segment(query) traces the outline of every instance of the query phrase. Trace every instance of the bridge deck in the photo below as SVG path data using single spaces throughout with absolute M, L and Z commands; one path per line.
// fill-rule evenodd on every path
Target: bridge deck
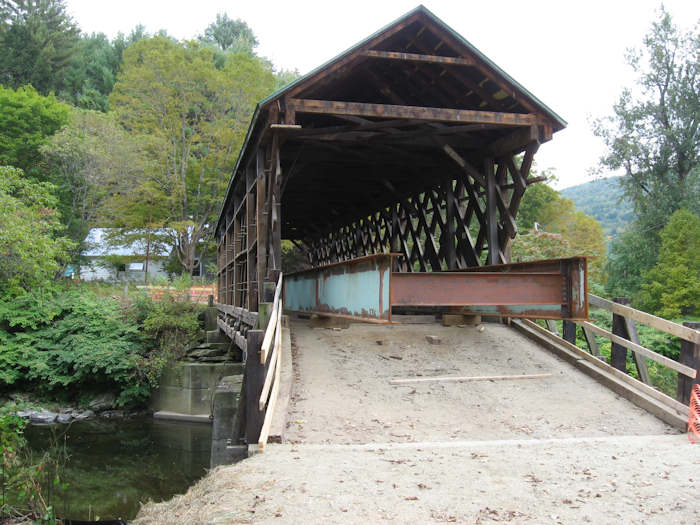
M 217 468 L 184 495 L 164 503 L 146 505 L 135 525 L 170 523 L 484 523 L 568 523 L 691 524 L 700 522 L 697 494 L 700 487 L 698 448 L 685 437 L 505 326 L 486 323 L 483 333 L 472 327 L 446 328 L 435 325 L 381 326 L 353 325 L 346 330 L 311 329 L 306 323 L 292 322 L 295 344 L 295 389 L 289 408 L 288 443 L 268 445 L 265 452 L 234 465 Z M 467 383 L 425 383 L 412 386 L 390 386 L 387 380 L 419 373 L 426 375 L 488 375 L 552 373 L 552 377 L 533 380 Z M 441 336 L 441 345 L 428 345 L 424 335 Z
M 616 394 L 507 326 L 486 322 L 482 333 L 474 327 L 444 327 L 437 324 L 380 326 L 355 324 L 344 330 L 312 329 L 307 321 L 293 321 L 292 330 L 296 344 L 296 377 L 285 438 L 293 443 L 351 443 L 526 439 L 537 439 L 678 433 L 674 429 Z M 389 385 L 391 379 L 418 376 L 481 376 L 531 374 L 553 374 L 546 378 L 506 381 L 457 383 L 437 382 Z M 433 345 L 426 342 L 426 335 L 440 336 L 441 344 Z

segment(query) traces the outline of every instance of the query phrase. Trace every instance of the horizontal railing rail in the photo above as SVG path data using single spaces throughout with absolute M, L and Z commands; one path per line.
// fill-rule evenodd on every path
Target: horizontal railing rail
M 281 296 L 283 284 L 283 277 L 280 273 L 275 291 L 273 303 L 268 323 L 261 347 L 260 361 L 267 369 L 257 407 L 259 411 L 264 412 L 264 417 L 258 440 L 258 452 L 264 452 L 269 436 L 279 390 L 282 361 L 282 314 L 283 310 Z
M 676 401 L 687 404 L 692 386 L 700 375 L 700 329 L 700 323 L 686 323 L 682 325 L 592 294 L 588 294 L 588 307 L 606 310 L 612 314 L 612 332 L 589 321 L 563 321 L 563 335 L 559 334 L 553 321 L 545 319 L 547 330 L 532 322 L 530 326 L 571 345 L 576 345 L 576 327 L 581 326 L 590 355 L 604 361 L 594 335 L 601 336 L 611 341 L 611 366 L 627 375 L 626 361 L 627 351 L 631 351 L 640 381 L 649 388 L 654 388 L 647 366 L 646 358 L 678 373 Z M 639 323 L 681 339 L 681 354 L 679 360 L 673 359 L 641 344 L 635 323 Z M 670 396 L 659 392 L 660 396 L 673 400 Z

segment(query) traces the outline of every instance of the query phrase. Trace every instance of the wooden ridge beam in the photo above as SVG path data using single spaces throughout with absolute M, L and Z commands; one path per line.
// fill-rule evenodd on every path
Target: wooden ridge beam
M 305 99 L 290 99 L 286 102 L 298 113 L 310 113 L 336 115 L 346 115 L 367 117 L 391 118 L 435 121 L 443 122 L 479 123 L 529 127 L 536 124 L 538 118 L 533 114 L 525 114 L 443 108 L 381 104 Z
M 368 50 L 362 53 L 363 56 L 372 58 L 389 59 L 407 61 L 433 63 L 437 63 L 445 65 L 472 66 L 476 65 L 472 58 L 453 57 L 421 54 L 386 51 Z

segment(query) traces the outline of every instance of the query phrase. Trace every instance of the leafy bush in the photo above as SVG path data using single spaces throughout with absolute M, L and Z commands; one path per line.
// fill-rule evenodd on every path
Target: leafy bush
M 119 393 L 118 403 L 123 405 L 142 401 L 148 394 L 148 388 L 138 376 L 138 363 L 145 350 L 144 342 L 136 322 L 126 316 L 117 301 L 108 297 L 100 297 L 89 291 L 73 289 L 54 296 L 45 302 L 28 295 L 13 309 L 0 310 L 0 322 L 10 329 L 0 333 L 5 349 L 0 356 L 0 381 L 6 385 L 31 386 L 37 391 L 44 393 L 66 390 L 113 390 Z
M 195 303 L 188 301 L 176 301 L 169 294 L 165 294 L 160 301 L 155 301 L 145 294 L 140 294 L 134 304 L 133 311 L 136 320 L 143 329 L 143 336 L 147 345 L 150 349 L 149 355 L 140 362 L 140 369 L 152 387 L 157 387 L 159 378 L 163 370 L 171 361 L 181 358 L 188 346 L 194 343 L 201 332 L 201 327 L 199 321 L 200 307 Z

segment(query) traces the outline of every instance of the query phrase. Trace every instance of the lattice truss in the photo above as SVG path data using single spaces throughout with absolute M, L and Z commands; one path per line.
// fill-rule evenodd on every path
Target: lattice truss
M 491 237 L 496 248 L 493 263 L 508 263 L 510 242 L 517 233 L 515 217 L 527 186 L 533 182 L 528 176 L 537 144 L 533 143 L 521 158 L 506 156 L 493 161 L 486 159 L 481 172 L 451 150 L 447 150 L 461 169 L 456 178 L 443 181 L 434 187 L 423 192 L 410 195 L 401 195 L 397 189 L 386 182 L 387 190 L 397 195 L 398 200 L 395 204 L 343 225 L 312 241 L 309 255 L 312 265 L 322 265 L 372 254 L 393 252 L 402 254 L 398 271 L 437 271 L 478 266 L 487 263 L 489 256 L 489 225 L 495 225 Z M 489 205 L 489 190 L 493 191 L 492 205 Z

